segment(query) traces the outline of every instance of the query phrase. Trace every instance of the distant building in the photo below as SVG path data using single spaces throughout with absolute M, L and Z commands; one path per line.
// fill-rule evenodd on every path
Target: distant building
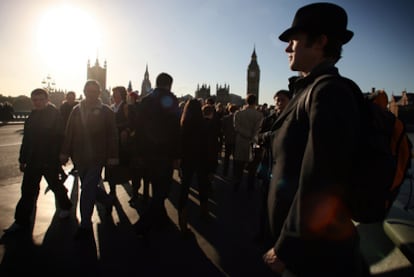
M 217 102 L 222 104 L 225 105 L 229 102 L 230 102 L 230 95 L 229 90 L 230 92 L 230 86 L 225 84 L 224 87 L 220 86 L 217 83 L 216 88 L 216 90 Z
M 390 101 L 389 106 L 390 110 L 404 122 L 408 131 L 413 132 L 414 130 L 414 93 L 403 91 L 401 95 L 402 96 L 398 96 L 392 95 Z
M 383 90 L 377 90 L 374 88 L 372 88 L 371 92 L 364 93 L 365 96 L 375 95 L 374 102 L 380 105 L 380 106 L 384 106 L 397 117 L 404 123 L 407 131 L 412 132 L 414 131 L 414 93 L 410 93 L 405 91 L 402 92 L 400 96 L 397 96 L 392 94 L 390 98 L 388 98 L 386 92 Z
M 188 94 L 185 95 L 180 97 L 177 97 L 177 98 L 180 103 L 184 103 L 188 100 L 190 99 L 194 99 L 194 97 L 192 95 Z
M 131 79 L 128 84 L 127 91 L 129 93 L 133 92 L 132 84 Z
M 106 90 L 106 80 L 107 68 L 107 64 L 105 60 L 104 64 L 104 68 L 99 65 L 98 57 L 95 62 L 95 65 L 93 66 L 90 65 L 90 60 L 88 60 L 87 67 L 87 79 L 93 79 L 98 81 L 101 86 L 102 91 L 103 90 Z
M 254 48 L 253 52 L 251 56 L 251 60 L 247 70 L 247 89 L 246 94 L 252 94 L 256 95 L 257 101 L 259 100 L 259 90 L 260 74 L 260 70 L 259 66 L 257 62 L 257 56 Z
M 97 57 L 94 66 L 90 66 L 90 60 L 88 60 L 87 65 L 87 79 L 93 79 L 97 81 L 98 81 L 101 86 L 102 92 L 101 98 L 104 103 L 106 104 L 110 104 L 110 92 L 106 89 L 107 69 L 107 64 L 105 60 L 104 65 L 102 68 L 99 64 L 98 58 Z
M 149 79 L 148 64 L 146 66 L 146 70 L 144 74 L 144 80 L 142 82 L 141 91 L 141 95 L 139 96 L 143 97 L 150 93 L 150 92 L 152 89 L 151 83 Z
M 59 89 L 60 90 L 54 90 L 50 92 L 49 93 L 49 101 L 53 104 L 58 108 L 60 107 L 65 98 L 65 93 L 64 91 Z
M 392 95 L 391 97 L 391 101 L 393 101 L 399 106 L 401 106 L 414 105 L 414 93 L 410 93 L 405 91 L 403 91 L 401 95 L 402 96 L 398 96 Z
M 211 96 L 210 91 L 210 86 L 205 85 L 207 84 L 202 84 L 200 88 L 200 85 L 197 85 L 197 90 L 195 92 L 195 98 L 200 98 L 205 100 L 209 97 Z
M 244 99 L 239 95 L 234 94 L 230 94 L 229 96 L 230 100 L 229 102 L 238 106 L 241 107 L 245 104 L 245 99 Z

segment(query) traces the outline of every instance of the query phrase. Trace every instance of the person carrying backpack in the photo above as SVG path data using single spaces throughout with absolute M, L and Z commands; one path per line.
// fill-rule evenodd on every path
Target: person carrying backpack
M 314 83 L 318 77 L 327 74 L 340 76 L 335 65 L 341 57 L 342 46 L 351 40 L 354 32 L 347 30 L 347 15 L 344 9 L 332 3 L 314 3 L 300 8 L 296 13 L 291 27 L 278 36 L 280 40 L 288 43 L 285 51 L 288 55 L 290 70 L 300 72 L 299 76 L 290 79 L 289 88 L 293 95 L 292 99 L 276 121 L 272 149 L 274 161 L 268 199 L 269 218 L 274 244 L 263 256 L 264 261 L 272 271 L 282 274 L 285 270 L 297 276 L 369 276 L 369 269 L 360 252 L 358 234 L 351 217 L 347 201 L 350 190 L 350 182 L 353 163 L 357 157 L 358 141 L 361 133 L 360 110 L 353 88 L 339 78 L 328 78 L 321 81 L 314 87 Z
M 152 197 L 148 206 L 134 225 L 136 234 L 141 238 L 146 237 L 151 229 L 158 227 L 163 227 L 170 222 L 165 205 L 165 201 L 169 193 L 171 185 L 173 181 L 173 173 L 175 169 L 179 169 L 180 165 L 181 150 L 180 145 L 180 117 L 177 97 L 171 91 L 173 80 L 172 76 L 166 73 L 160 73 L 156 79 L 156 87 L 151 93 L 144 97 L 138 107 L 135 125 L 136 139 L 135 137 L 136 149 L 136 154 L 141 160 L 144 171 L 147 175 L 152 187 Z

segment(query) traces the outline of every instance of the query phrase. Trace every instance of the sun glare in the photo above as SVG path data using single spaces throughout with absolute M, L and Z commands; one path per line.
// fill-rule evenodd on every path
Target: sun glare
M 51 8 L 45 12 L 39 23 L 37 31 L 37 46 L 39 52 L 48 66 L 55 68 L 63 65 L 68 68 L 80 61 L 85 64 L 87 57 L 95 56 L 100 45 L 100 39 L 99 30 L 92 16 L 77 7 L 66 5 L 62 5 Z

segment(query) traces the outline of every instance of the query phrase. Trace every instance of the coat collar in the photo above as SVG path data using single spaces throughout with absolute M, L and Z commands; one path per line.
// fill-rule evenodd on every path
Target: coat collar
M 333 61 L 325 61 L 320 64 L 313 69 L 310 74 L 304 77 L 294 76 L 289 79 L 289 88 L 291 91 L 293 96 L 305 88 L 310 84 L 314 82 L 316 78 L 322 75 L 326 74 L 337 75 L 339 74 L 338 70 L 332 62 Z
M 339 75 L 338 70 L 332 62 L 323 62 L 314 68 L 310 74 L 304 77 L 294 76 L 289 79 L 289 88 L 292 94 L 292 98 L 282 113 L 278 117 L 272 127 L 272 131 L 273 130 L 277 129 L 291 111 L 296 108 L 299 97 L 300 94 L 305 91 L 308 86 L 314 82 L 316 78 L 322 75 L 326 74 Z
M 88 103 L 85 99 L 80 102 L 79 107 L 80 112 L 81 120 L 84 126 L 86 126 L 87 119 L 89 115 L 92 111 L 99 110 L 103 109 L 103 105 L 100 99 L 95 103 Z

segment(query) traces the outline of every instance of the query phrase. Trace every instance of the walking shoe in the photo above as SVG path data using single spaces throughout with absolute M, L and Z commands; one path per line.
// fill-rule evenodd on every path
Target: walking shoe
M 61 210 L 59 213 L 59 218 L 61 219 L 65 219 L 69 217 L 70 215 L 70 210 Z

